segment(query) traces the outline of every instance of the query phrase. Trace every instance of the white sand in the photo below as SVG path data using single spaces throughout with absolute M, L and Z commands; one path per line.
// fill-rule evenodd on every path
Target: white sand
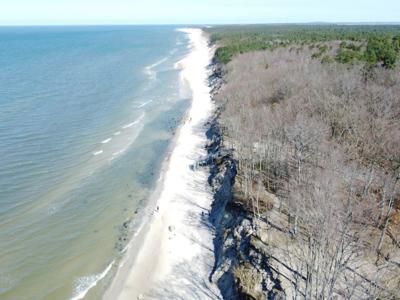
M 141 242 L 141 246 L 135 250 L 129 248 L 127 256 L 132 258 L 120 269 L 105 298 L 110 299 L 130 300 L 135 299 L 221 299 L 218 289 L 208 281 L 214 262 L 213 243 L 213 231 L 208 225 L 207 213 L 210 209 L 212 198 L 212 194 L 207 183 L 207 170 L 201 170 L 191 171 L 190 166 L 199 158 L 206 154 L 204 147 L 206 140 L 204 123 L 209 118 L 213 108 L 211 100 L 207 81 L 208 73 L 207 68 L 212 56 L 212 51 L 208 46 L 208 41 L 200 29 L 183 29 L 190 36 L 192 51 L 179 65 L 182 69 L 182 76 L 185 83 L 189 85 L 192 91 L 192 105 L 188 113 L 187 119 L 178 132 L 175 145 L 169 158 L 157 202 L 159 209 L 149 221 L 141 236 L 136 237 L 133 243 Z

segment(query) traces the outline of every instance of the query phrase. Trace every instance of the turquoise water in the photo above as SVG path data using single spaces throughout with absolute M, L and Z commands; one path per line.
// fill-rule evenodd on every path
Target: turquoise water
M 0 288 L 0 299 L 99 299 L 112 277 L 128 240 L 139 226 L 138 215 L 147 213 L 143 209 L 159 177 L 161 164 L 176 129 L 189 105 L 188 95 L 180 86 L 179 73 L 173 66 L 189 52 L 186 34 L 178 32 L 172 27 L 117 27 L 40 27 L 0 28 Z

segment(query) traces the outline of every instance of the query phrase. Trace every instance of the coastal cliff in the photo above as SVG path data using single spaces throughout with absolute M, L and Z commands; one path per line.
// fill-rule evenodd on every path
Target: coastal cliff
M 393 125 L 398 115 L 398 73 L 378 67 L 374 69 L 353 65 L 343 66 L 338 64 L 328 65 L 314 59 L 311 51 L 303 49 L 284 48 L 272 51 L 246 53 L 236 57 L 227 65 L 212 64 L 213 73 L 209 80 L 216 112 L 209 123 L 207 151 L 209 156 L 200 164 L 209 166 L 209 181 L 214 193 L 214 199 L 208 219 L 215 229 L 214 247 L 215 261 L 210 280 L 218 286 L 224 299 L 398 299 L 400 255 L 398 241 L 400 208 L 398 184 L 399 180 L 397 159 L 399 148 L 384 146 L 398 143 L 398 139 L 392 139 L 400 129 Z M 382 114 L 384 107 L 391 109 Z M 382 137 L 382 143 L 377 140 L 377 136 Z
M 216 235 L 214 240 L 215 262 L 210 280 L 218 286 L 224 299 L 285 299 L 285 295 L 280 284 L 277 273 L 270 267 L 268 254 L 263 249 L 259 242 L 263 230 L 257 230 L 266 226 L 255 226 L 255 221 L 245 206 L 236 199 L 234 194 L 237 171 L 237 162 L 234 158 L 234 149 L 230 149 L 224 146 L 222 130 L 219 121 L 220 113 L 222 108 L 217 106 L 214 115 L 208 124 L 209 128 L 207 132 L 208 143 L 206 147 L 208 154 L 206 159 L 199 164 L 203 166 L 209 166 L 210 174 L 208 181 L 214 192 L 214 199 L 209 216 L 209 221 L 215 228 Z M 212 99 L 217 94 L 223 83 L 223 73 L 222 66 L 217 63 L 211 64 L 212 74 L 209 79 Z

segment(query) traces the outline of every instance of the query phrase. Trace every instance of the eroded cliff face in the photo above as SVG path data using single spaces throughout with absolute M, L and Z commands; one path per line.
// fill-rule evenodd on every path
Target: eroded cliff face
M 266 231 L 267 224 L 259 221 L 255 224 L 253 217 L 246 207 L 239 202 L 235 200 L 234 189 L 236 172 L 236 164 L 231 152 L 219 146 L 213 149 L 212 160 L 210 166 L 211 172 L 209 181 L 214 190 L 214 201 L 210 215 L 210 220 L 216 229 L 216 236 L 214 241 L 215 265 L 210 280 L 217 284 L 220 289 L 224 299 L 285 299 L 277 274 L 270 266 L 267 245 L 263 243 L 263 235 Z
M 219 121 L 221 107 L 217 107 L 214 116 L 208 125 L 207 137 L 209 141 L 207 145 L 208 155 L 199 165 L 204 166 L 209 166 L 210 171 L 209 182 L 214 192 L 214 200 L 209 218 L 216 230 L 216 236 L 214 241 L 215 263 L 212 274 L 210 274 L 210 280 L 219 286 L 224 299 L 285 299 L 285 294 L 282 289 L 278 276 L 269 264 L 269 257 L 266 247 L 263 243 L 262 233 L 264 232 L 267 223 L 262 224 L 258 219 L 256 225 L 253 216 L 245 206 L 235 198 L 235 178 L 237 174 L 237 168 L 232 149 L 227 149 L 223 144 L 223 139 Z M 223 72 L 218 64 L 214 64 L 210 84 L 212 88 L 212 96 L 216 95 L 223 82 Z

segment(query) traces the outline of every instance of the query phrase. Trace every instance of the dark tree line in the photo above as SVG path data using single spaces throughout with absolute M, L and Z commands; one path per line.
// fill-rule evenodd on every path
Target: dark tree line
M 345 41 L 341 46 L 339 51 L 335 57 L 338 62 L 345 63 L 349 63 L 356 60 L 365 61 L 372 66 L 380 64 L 388 68 L 394 68 L 399 54 L 400 26 L 378 26 L 356 25 L 351 26 L 337 25 L 251 25 L 247 26 L 218 26 L 207 30 L 211 35 L 211 42 L 219 45 L 216 54 L 216 59 L 222 63 L 226 64 L 236 55 L 252 51 L 272 49 L 298 45 L 298 46 L 313 45 L 334 41 Z M 327 50 L 314 53 L 315 56 L 320 55 Z M 325 56 L 325 61 L 329 60 Z

